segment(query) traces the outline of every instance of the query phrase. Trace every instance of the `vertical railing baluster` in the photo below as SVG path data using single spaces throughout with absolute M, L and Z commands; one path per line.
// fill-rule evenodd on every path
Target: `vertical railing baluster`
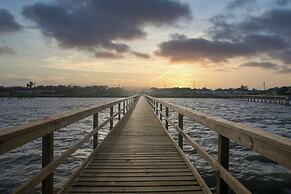
M 53 161 L 54 155 L 54 132 L 42 137 L 42 168 L 43 168 Z M 45 194 L 52 194 L 54 193 L 53 178 L 53 173 L 52 173 L 46 177 L 42 182 L 42 193 Z
M 166 117 L 168 118 L 165 118 L 165 127 L 168 131 L 169 126 L 168 125 L 168 120 L 167 120 L 169 117 L 169 110 L 167 106 L 166 109 Z
M 113 115 L 113 107 L 114 106 L 110 107 L 110 117 L 114 116 Z M 110 121 L 110 131 L 113 127 L 113 117 Z
M 162 121 L 162 104 L 160 102 L 160 121 Z
M 93 136 L 93 149 L 95 149 L 98 145 L 98 130 Z M 93 115 L 93 128 L 94 130 L 97 126 L 98 128 L 98 112 L 94 114 Z
M 125 99 L 123 102 L 123 114 L 124 116 L 126 111 L 125 108 Z
M 157 116 L 158 114 L 158 102 L 156 102 L 156 108 L 155 106 L 156 114 Z
M 229 167 L 229 139 L 219 134 L 218 139 L 218 161 L 227 171 Z M 217 194 L 223 194 L 228 192 L 228 186 L 225 182 L 221 177 L 219 173 L 217 173 Z
M 153 109 L 154 113 L 155 111 L 155 105 L 156 103 L 153 99 L 153 105 L 152 103 Z
M 183 131 L 183 116 L 184 115 L 180 114 L 178 116 L 178 123 L 179 129 L 180 127 Z M 179 146 L 183 151 L 183 136 L 179 133 L 178 138 L 178 142 Z
M 126 109 L 128 112 L 129 108 L 129 100 L 127 100 L 126 103 Z
M 121 118 L 121 112 L 120 114 L 121 109 L 121 105 L 122 104 L 118 103 L 118 120 L 122 119 Z

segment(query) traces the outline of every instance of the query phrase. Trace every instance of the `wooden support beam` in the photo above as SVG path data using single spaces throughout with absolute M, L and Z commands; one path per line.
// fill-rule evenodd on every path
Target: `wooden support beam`
M 121 118 L 121 112 L 120 114 L 121 109 L 121 105 L 122 104 L 118 103 L 118 120 L 122 119 Z
M 156 115 L 158 115 L 158 102 L 156 102 L 156 106 L 155 111 L 156 109 Z
M 229 139 L 221 135 L 218 135 L 218 161 L 227 171 L 229 167 Z M 226 182 L 222 179 L 219 173 L 217 173 L 217 194 L 224 194 L 228 193 L 228 186 Z
M 114 106 L 110 107 L 110 117 L 114 116 L 113 115 L 113 107 Z M 113 127 L 113 118 L 110 122 L 110 131 Z
M 168 121 L 166 118 L 165 121 L 165 127 L 168 131 L 169 125 L 168 126 Z M 169 117 L 169 109 L 170 108 L 166 107 L 166 117 Z
M 98 128 L 98 113 L 94 113 L 96 114 L 93 114 L 93 128 L 94 130 L 97 126 Z M 98 130 L 94 136 L 93 134 L 93 149 L 95 149 L 98 145 Z
M 42 137 L 42 168 L 43 168 L 52 162 L 54 157 L 54 132 Z M 42 182 L 42 193 L 45 194 L 52 194 L 54 193 L 53 178 L 53 173 L 50 173 Z
M 179 128 L 183 130 L 183 116 L 184 115 L 180 114 L 178 116 L 178 124 Z M 179 147 L 183 150 L 183 137 L 179 132 L 178 139 L 178 143 Z
M 160 119 L 162 122 L 162 104 L 160 102 Z

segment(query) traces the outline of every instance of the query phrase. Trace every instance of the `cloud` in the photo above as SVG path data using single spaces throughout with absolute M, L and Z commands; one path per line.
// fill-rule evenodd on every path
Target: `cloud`
M 36 23 L 42 33 L 47 37 L 55 39 L 62 47 L 78 48 L 83 49 L 89 49 L 96 48 L 119 52 L 126 52 L 130 50 L 128 45 L 120 43 L 121 39 L 126 41 L 145 37 L 146 33 L 143 27 L 150 26 L 171 25 L 183 19 L 191 18 L 189 6 L 178 1 L 170 0 L 108 0 L 93 0 L 73 1 L 59 0 L 52 4 L 37 3 L 23 8 L 23 15 Z
M 99 58 L 114 59 L 119 59 L 124 57 L 122 55 L 111 52 L 105 51 L 96 51 L 95 54 L 96 57 Z
M 277 73 L 284 74 L 291 74 L 291 68 L 285 66 L 280 69 L 282 70 L 277 71 Z
M 243 7 L 249 7 L 257 3 L 256 2 L 255 0 L 233 0 L 231 1 L 226 5 L 227 9 L 232 10 L 239 9 Z
M 245 59 L 252 56 L 257 57 L 263 57 L 271 61 L 275 60 L 286 65 L 291 64 L 291 9 L 281 8 L 273 8 L 256 16 L 248 17 L 238 20 L 237 19 L 233 20 L 225 15 L 219 15 L 209 19 L 212 25 L 206 32 L 205 37 L 199 38 L 190 38 L 183 35 L 176 35 L 171 37 L 170 40 L 162 42 L 158 45 L 158 49 L 155 53 L 160 56 L 167 58 L 172 62 L 183 61 L 181 62 L 191 63 L 199 61 L 209 61 L 216 62 L 227 61 L 232 58 L 241 57 Z
M 284 38 L 290 39 L 291 31 L 291 9 L 279 8 L 281 9 L 276 8 L 266 11 L 262 14 L 257 16 L 249 17 L 239 22 L 227 22 L 226 17 L 220 16 L 211 18 L 210 21 L 213 26 L 208 30 L 208 34 L 211 38 L 216 39 L 239 39 L 249 34 L 266 34 L 278 36 L 284 36 Z
M 250 62 L 242 64 L 241 63 L 240 67 L 256 67 L 266 69 L 278 69 L 279 67 L 280 66 L 276 64 L 271 62 Z
M 284 50 L 275 52 L 270 54 L 270 56 L 274 58 L 274 59 L 278 59 L 282 61 L 284 63 L 288 65 L 291 65 L 291 48 Z
M 14 17 L 8 10 L 4 9 L 0 9 L 0 34 L 4 33 L 20 31 L 22 28 L 22 26 L 15 21 Z
M 288 48 L 289 44 L 282 39 L 274 36 L 262 35 L 251 35 L 244 37 L 244 39 L 237 41 L 214 40 L 210 40 L 202 38 L 189 38 L 183 35 L 175 34 L 170 41 L 163 42 L 159 44 L 159 49 L 156 54 L 163 57 L 169 58 L 172 62 L 179 61 L 191 63 L 198 61 L 210 60 L 216 62 L 222 61 L 226 61 L 231 58 L 240 57 L 255 56 L 266 52 L 270 52 L 274 51 L 281 50 Z
M 276 5 L 281 6 L 285 6 L 289 4 L 291 2 L 288 0 L 273 0 Z
M 147 59 L 151 58 L 150 57 L 150 55 L 146 53 L 134 52 L 130 52 L 137 57 Z
M 4 54 L 2 55 L 7 54 L 15 54 L 15 51 L 9 47 L 4 46 L 0 46 L 0 55 Z

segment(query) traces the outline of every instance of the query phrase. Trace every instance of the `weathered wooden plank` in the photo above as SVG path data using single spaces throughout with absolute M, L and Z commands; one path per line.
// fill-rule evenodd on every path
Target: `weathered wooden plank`
M 80 174 L 80 176 L 92 176 L 97 177 L 95 176 L 104 177 L 138 177 L 142 176 L 143 177 L 147 176 L 151 177 L 156 176 L 160 177 L 165 176 L 183 176 L 192 175 L 189 171 L 187 172 L 150 172 L 146 173 L 132 172 L 126 172 L 118 173 L 120 172 L 115 173 L 111 172 L 104 172 L 100 173 L 94 172 L 86 172 L 82 171 Z
M 155 98 L 150 97 L 151 99 L 168 107 L 172 110 L 178 113 L 183 115 L 191 120 L 201 124 L 231 140 L 248 148 L 253 150 L 258 153 L 286 167 L 291 171 L 291 139 L 281 136 L 259 129 L 240 124 L 217 117 L 207 115 L 193 110 L 189 108 L 184 107 L 165 101 Z
M 99 151 L 86 167 L 82 169 L 79 175 L 72 184 L 68 192 L 117 193 L 142 193 L 161 192 L 168 193 L 173 192 L 177 193 L 190 192 L 197 192 L 202 193 L 201 188 L 190 170 L 162 127 L 159 121 L 151 111 L 143 97 L 138 103 L 134 111 L 129 118 L 127 123 L 113 131 L 111 135 L 102 146 Z
M 181 191 L 177 192 L 175 191 L 172 192 L 170 191 L 165 192 L 168 194 L 201 194 L 204 192 L 200 191 Z M 94 192 L 75 192 L 73 191 L 68 193 L 77 194 L 94 194 Z M 141 193 L 139 192 L 129 192 L 131 193 L 127 192 L 110 192 L 116 194 L 121 194 L 128 193 L 126 194 L 135 193 Z M 146 192 L 146 194 L 161 194 L 161 192 Z M 101 192 L 97 192 L 95 193 L 99 193 Z
M 154 169 L 142 169 L 144 168 L 136 169 L 106 169 L 100 168 L 96 169 L 92 168 L 86 168 L 82 171 L 85 172 L 102 173 L 132 173 L 134 172 L 139 173 L 143 173 L 160 172 L 189 172 L 189 169 L 187 168 L 182 168 L 176 169 L 178 168 L 172 169 L 169 168 L 165 169 L 158 168 Z
M 177 180 L 171 181 L 132 181 L 128 182 L 124 181 L 125 182 L 107 181 L 108 182 L 100 181 L 86 181 L 78 180 L 77 182 L 76 180 L 75 186 L 116 186 L 132 187 L 133 186 L 137 187 L 138 186 L 181 186 L 198 185 L 198 183 L 199 182 L 190 180 L 180 181 L 175 181 Z
M 106 109 L 115 105 L 123 101 L 133 97 L 129 97 L 129 98 L 118 100 L 107 104 L 85 108 L 67 113 L 63 113 L 48 117 L 48 118 L 24 124 L 14 127 L 5 128 L 0 130 L 0 155 L 10 150 L 21 146 L 36 139 L 51 133 L 62 128 L 78 121 L 89 116 Z
M 165 177 L 78 177 L 77 176 L 76 181 L 97 181 L 95 182 L 102 181 L 106 181 L 112 182 L 110 181 L 117 182 L 121 182 L 138 181 L 144 182 L 147 181 L 180 181 L 189 180 L 195 182 L 195 180 L 193 176 L 191 175 L 187 176 L 181 176 L 169 177 L 171 176 Z
M 191 186 L 164 186 L 144 187 L 122 187 L 124 186 L 116 187 L 82 187 L 74 186 L 68 191 L 81 192 L 99 192 L 97 193 L 105 192 L 109 193 L 114 192 L 160 192 L 177 191 L 175 192 L 184 191 L 201 191 L 200 187 L 195 185 Z

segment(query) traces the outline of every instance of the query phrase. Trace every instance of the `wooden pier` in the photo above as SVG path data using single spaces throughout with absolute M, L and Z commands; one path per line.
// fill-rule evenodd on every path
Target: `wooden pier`
M 35 175 L 17 189 L 14 193 L 29 193 L 42 182 L 42 193 L 49 194 L 56 193 L 141 193 L 212 193 L 204 181 L 182 150 L 185 143 L 193 147 L 209 164 L 217 173 L 217 193 L 227 193 L 228 189 L 232 189 L 236 193 L 251 193 L 251 188 L 247 188 L 242 184 L 228 171 L 229 151 L 229 140 L 242 145 L 268 158 L 290 170 L 291 166 L 291 139 L 279 136 L 257 129 L 231 122 L 220 118 L 207 115 L 149 96 L 133 96 L 106 104 L 50 117 L 46 119 L 11 128 L 0 130 L 0 154 L 6 153 L 35 139 L 42 138 L 42 162 L 43 168 Z M 58 157 L 54 157 L 54 133 L 62 128 L 89 116 L 93 116 L 93 130 L 81 139 Z M 59 166 L 83 144 L 93 137 L 93 151 L 88 157 L 75 171 L 60 190 L 54 190 L 53 181 L 54 170 Z M 189 136 L 184 128 L 183 119 L 187 116 L 191 121 L 199 123 L 218 133 L 218 159 L 213 159 L 207 151 Z M 98 131 L 105 127 L 109 125 L 110 131 L 101 143 L 98 139 Z M 101 123 L 98 122 L 98 113 L 109 109 L 108 119 Z M 168 130 L 171 126 L 178 131 L 178 140 L 174 140 Z M 178 113 L 178 124 L 169 119 L 169 115 L 173 112 Z M 114 123 L 114 118 L 117 118 L 118 122 Z
M 291 97 L 285 96 L 280 96 L 262 95 L 242 95 L 240 96 L 231 97 L 237 99 L 244 101 L 255 102 L 264 103 L 277 104 L 289 106 L 291 101 Z
M 202 193 L 201 187 L 195 177 L 199 174 L 194 174 L 193 167 L 189 168 L 184 160 L 177 150 L 162 126 L 151 110 L 145 98 L 141 98 L 129 118 L 123 122 L 110 133 L 103 144 L 99 148 L 97 154 L 93 157 L 85 168 L 80 171 L 71 185 L 68 189 L 68 193 L 88 193 L 92 192 L 99 193 L 105 192 L 110 193 L 120 192 L 137 193 L 160 192 L 175 193 L 179 192 L 184 193 Z

